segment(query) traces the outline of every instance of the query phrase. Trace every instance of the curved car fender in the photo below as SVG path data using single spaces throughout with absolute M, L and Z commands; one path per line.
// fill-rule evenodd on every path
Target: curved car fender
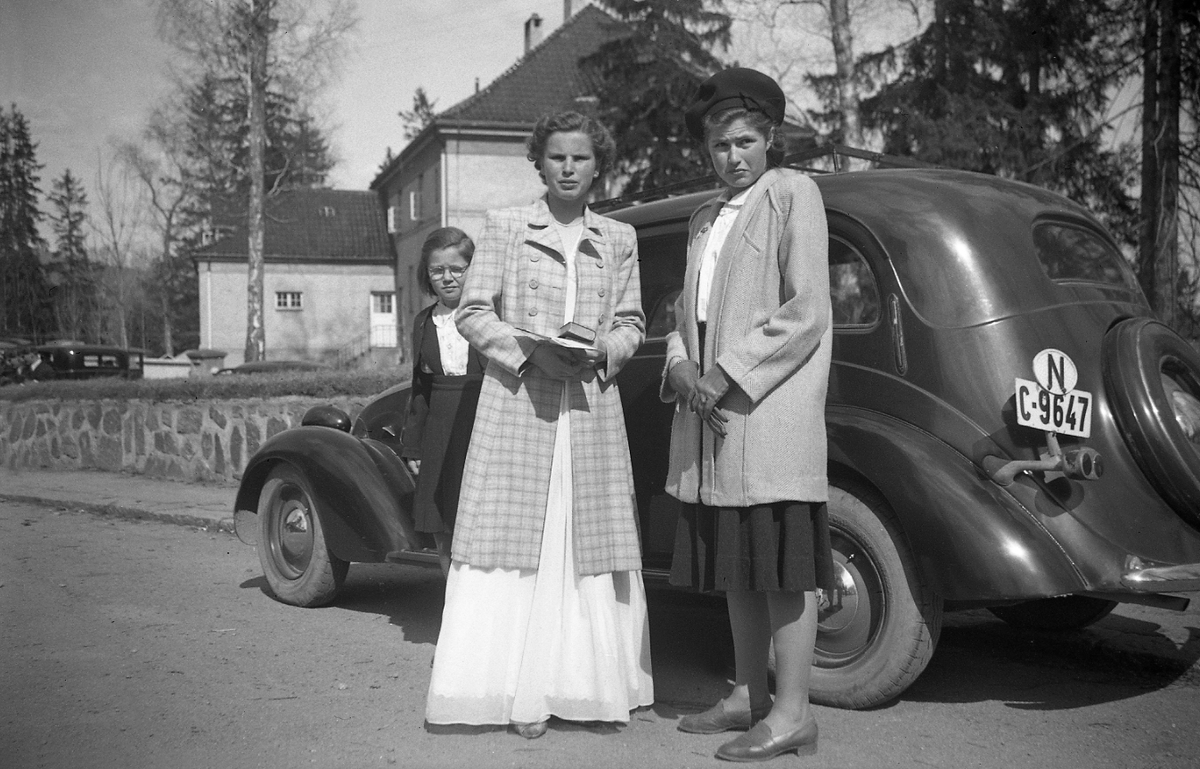
M 414 482 L 401 461 L 390 449 L 374 440 L 357 438 L 339 430 L 321 426 L 302 426 L 281 432 L 266 441 L 247 464 L 236 499 L 235 511 L 242 515 L 246 512 L 256 513 L 261 490 L 272 467 L 281 462 L 292 464 L 309 480 L 327 544 L 339 559 L 357 562 L 382 562 L 389 553 L 419 547 L 420 537 L 415 530 L 411 510 Z
M 880 413 L 834 408 L 827 411 L 831 482 L 841 466 L 874 486 L 884 496 L 898 517 L 920 569 L 945 600 L 966 601 L 1029 598 L 1059 595 L 1085 590 L 1085 581 L 1062 546 L 1040 522 L 1009 493 L 984 476 L 968 458 L 930 434 Z

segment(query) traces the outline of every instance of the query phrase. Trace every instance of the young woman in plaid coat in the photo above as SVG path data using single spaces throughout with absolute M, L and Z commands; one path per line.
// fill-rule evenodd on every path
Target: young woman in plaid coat
M 645 336 L 634 228 L 593 213 L 585 207 L 589 188 L 610 164 L 615 148 L 606 129 L 591 118 L 569 112 L 541 118 L 529 140 L 528 154 L 547 186 L 547 196 L 529 206 L 489 212 L 456 317 L 461 333 L 488 361 L 463 478 L 444 611 L 427 704 L 429 724 L 512 724 L 528 739 L 544 734 L 549 716 L 578 721 L 627 721 L 631 710 L 653 702 L 648 630 L 630 460 L 616 376 Z M 568 321 L 595 331 L 594 343 L 572 350 L 552 341 Z

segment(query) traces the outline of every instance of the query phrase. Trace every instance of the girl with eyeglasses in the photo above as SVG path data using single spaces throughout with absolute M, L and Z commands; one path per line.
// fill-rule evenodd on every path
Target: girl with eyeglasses
M 432 232 L 423 244 L 417 276 L 418 286 L 439 301 L 420 311 L 414 319 L 412 343 L 413 357 L 412 391 L 407 419 L 402 434 L 403 460 L 417 478 L 413 509 L 416 529 L 433 535 L 443 574 L 449 574 L 451 537 L 456 517 L 462 475 L 483 377 L 484 359 L 458 332 L 455 321 L 466 273 L 474 252 L 474 243 L 461 229 L 445 226 Z

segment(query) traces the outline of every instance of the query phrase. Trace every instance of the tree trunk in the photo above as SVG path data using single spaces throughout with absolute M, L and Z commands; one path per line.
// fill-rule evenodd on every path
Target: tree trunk
M 267 55 L 271 0 L 252 0 L 248 88 L 249 92 L 249 159 L 250 193 L 248 209 L 248 282 L 247 287 L 248 313 L 247 332 L 244 358 L 246 362 L 265 360 L 264 302 L 264 196 L 265 110 Z
M 850 146 L 863 147 L 863 140 L 859 112 L 859 104 L 858 91 L 854 83 L 854 57 L 848 0 L 830 0 L 829 8 L 831 31 L 831 40 L 834 53 L 836 76 L 837 101 L 842 117 L 842 141 Z
M 1143 115 L 1142 221 L 1139 280 L 1152 308 L 1165 324 L 1177 329 L 1180 317 L 1178 298 L 1179 264 L 1178 245 L 1179 161 L 1181 86 L 1181 41 L 1177 0 L 1158 0 L 1148 3 L 1143 43 L 1144 81 Z

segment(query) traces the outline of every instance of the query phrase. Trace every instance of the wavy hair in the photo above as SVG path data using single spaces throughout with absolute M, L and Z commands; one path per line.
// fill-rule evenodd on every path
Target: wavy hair
M 598 120 L 574 111 L 563 112 L 544 115 L 538 120 L 526 143 L 528 159 L 533 162 L 536 169 L 542 171 L 542 160 L 549 137 L 554 133 L 567 132 L 582 132 L 590 138 L 596 161 L 596 178 L 603 177 L 611 168 L 615 160 L 616 150 L 615 143 L 608 129 Z

